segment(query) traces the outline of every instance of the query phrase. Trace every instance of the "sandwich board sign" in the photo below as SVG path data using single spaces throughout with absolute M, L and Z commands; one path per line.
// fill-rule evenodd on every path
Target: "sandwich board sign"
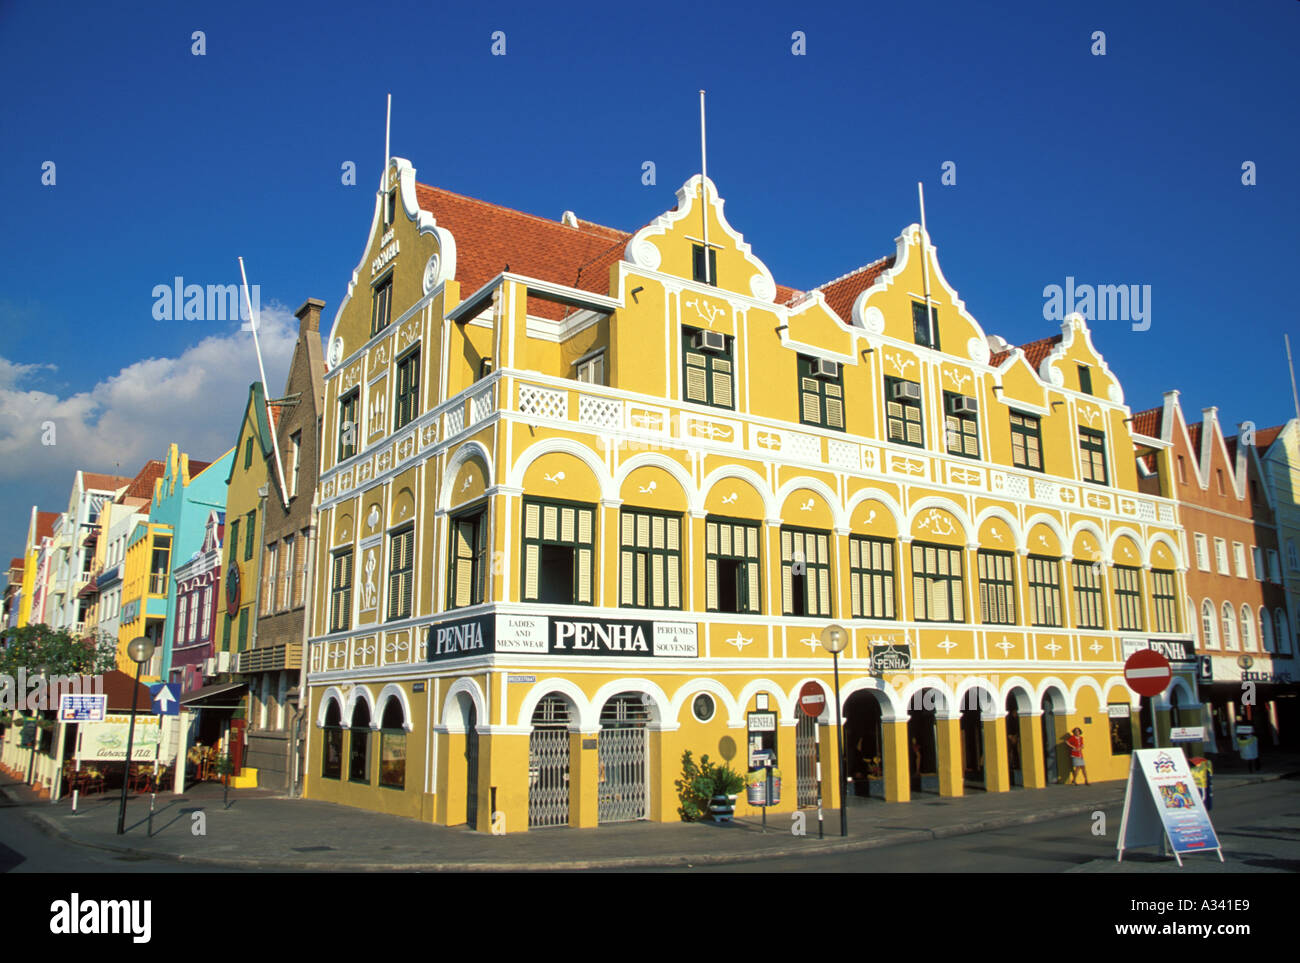
M 1220 845 L 1182 749 L 1175 747 L 1137 750 L 1133 752 L 1118 843 L 1117 861 L 1122 861 L 1124 849 L 1145 846 L 1161 846 L 1166 836 L 1180 867 L 1183 854 L 1215 851 L 1224 862 Z

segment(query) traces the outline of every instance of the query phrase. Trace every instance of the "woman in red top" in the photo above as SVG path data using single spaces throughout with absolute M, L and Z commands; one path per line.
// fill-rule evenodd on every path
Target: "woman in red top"
M 1069 780 L 1071 784 L 1078 785 L 1078 776 L 1082 775 L 1084 785 L 1088 784 L 1083 754 L 1084 743 L 1082 730 L 1077 727 L 1072 730 L 1071 735 L 1067 738 L 1066 743 L 1070 751 L 1072 768 Z

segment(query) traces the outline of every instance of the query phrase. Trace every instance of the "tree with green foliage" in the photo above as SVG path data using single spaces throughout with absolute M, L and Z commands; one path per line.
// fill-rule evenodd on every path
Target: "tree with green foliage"
M 43 623 L 4 630 L 0 638 L 0 673 L 17 679 L 21 669 L 31 678 L 43 669 L 47 678 L 86 675 L 101 675 L 116 668 L 116 640 L 105 634 L 78 637 L 64 630 L 56 630 Z

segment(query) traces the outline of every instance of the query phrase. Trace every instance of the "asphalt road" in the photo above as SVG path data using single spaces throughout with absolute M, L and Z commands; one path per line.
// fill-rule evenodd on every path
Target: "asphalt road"
M 23 814 L 21 806 L 0 799 L 0 873 L 176 873 L 196 871 L 196 867 L 169 860 L 156 860 L 108 852 L 74 844 L 45 834 Z M 220 872 L 224 870 L 204 867 L 202 872 Z
M 1080 815 L 970 835 L 854 852 L 801 857 L 763 859 L 745 863 L 689 867 L 696 872 L 827 873 L 909 872 L 928 873 L 1179 872 L 1173 858 L 1160 858 L 1151 849 L 1126 852 L 1123 863 L 1116 864 L 1116 846 L 1123 806 L 1105 811 L 1105 835 L 1093 835 L 1094 821 L 1090 815 Z M 1209 853 L 1185 858 L 1185 864 L 1199 872 L 1300 872 L 1300 780 L 1286 779 L 1246 786 L 1217 794 L 1211 817 L 1224 849 L 1225 864 Z

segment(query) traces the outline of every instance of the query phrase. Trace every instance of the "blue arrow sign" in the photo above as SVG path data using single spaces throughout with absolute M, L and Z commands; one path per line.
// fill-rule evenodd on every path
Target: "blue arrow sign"
M 153 701 L 152 706 L 153 712 L 161 716 L 174 715 L 178 714 L 179 705 L 180 685 L 175 683 L 156 683 L 149 686 Z

